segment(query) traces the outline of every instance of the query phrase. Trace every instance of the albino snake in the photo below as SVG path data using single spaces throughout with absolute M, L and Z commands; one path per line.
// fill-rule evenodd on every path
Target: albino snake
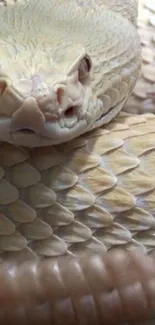
M 99 253 L 103 254 L 111 248 L 141 251 L 150 254 L 154 254 L 155 242 L 155 126 L 154 106 L 155 98 L 154 92 L 155 50 L 154 46 L 155 6 L 151 0 L 140 2 L 138 26 L 140 35 L 143 39 L 142 60 L 142 75 L 134 89 L 141 70 L 141 52 L 140 39 L 136 28 L 137 14 L 137 0 L 131 0 L 16 0 L 0 1 L 0 142 L 0 256 L 1 260 L 0 283 L 6 283 L 3 296 L 15 297 L 20 288 L 20 284 L 29 265 L 22 269 L 21 274 L 15 268 L 28 260 L 33 266 L 26 277 L 27 281 L 22 292 L 26 295 L 28 282 L 34 288 L 38 280 L 38 262 L 65 255 L 64 260 L 67 270 L 63 272 L 80 270 L 77 260 L 68 261 L 66 255 L 83 256 L 87 253 Z M 13 315 L 6 310 L 0 311 L 0 322 L 3 323 L 3 314 L 11 320 Z M 76 301 L 78 318 L 84 310 L 85 304 Z M 91 310 L 95 312 L 85 324 L 99 324 L 95 315 L 96 309 Z M 117 258 L 121 260 L 118 252 L 112 261 L 112 265 L 119 269 Z M 81 262 L 84 268 L 90 263 L 92 270 L 96 260 L 89 261 L 87 256 L 87 263 Z M 58 271 L 57 282 L 59 273 L 56 259 L 49 262 L 55 265 L 52 270 Z M 53 316 L 53 325 L 64 323 Z M 74 324 L 84 324 L 84 320 L 77 318 Z M 60 315 L 61 304 L 54 306 Z M 40 303 L 46 302 L 37 292 Z M 62 292 L 55 291 L 58 300 Z M 67 318 L 65 323 L 72 324 L 71 319 Z M 144 284 L 147 292 L 146 279 L 144 275 Z M 141 298 L 141 308 L 145 306 Z M 144 298 L 141 289 L 139 296 Z M 100 279 L 97 273 L 96 282 Z M 99 273 L 100 261 L 97 266 Z M 22 293 L 19 297 L 22 303 Z M 29 319 L 25 324 L 31 324 Z M 3 272 L 4 264 L 7 269 Z M 140 115 L 132 113 L 145 113 Z

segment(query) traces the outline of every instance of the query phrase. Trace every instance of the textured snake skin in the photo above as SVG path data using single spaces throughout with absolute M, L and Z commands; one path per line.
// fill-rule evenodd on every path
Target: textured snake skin
M 57 256 L 67 254 L 82 254 L 86 251 L 103 252 L 112 247 L 123 247 L 127 249 L 141 249 L 148 252 L 155 248 L 155 220 L 154 216 L 155 204 L 155 118 L 153 114 L 149 114 L 138 116 L 127 116 L 123 113 L 111 123 L 106 126 L 63 145 L 52 147 L 29 149 L 16 148 L 3 142 L 0 148 L 0 160 L 1 164 L 0 175 L 0 203 L 1 207 L 0 230 L 0 246 L 2 259 L 11 258 L 21 259 L 30 258 L 38 258 Z

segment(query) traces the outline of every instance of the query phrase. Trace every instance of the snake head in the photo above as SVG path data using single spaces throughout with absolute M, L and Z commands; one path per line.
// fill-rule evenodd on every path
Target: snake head
M 91 115 L 87 112 L 88 104 L 92 97 L 91 77 L 92 69 L 92 62 L 90 57 L 82 46 L 75 45 L 73 49 L 71 45 L 62 51 L 55 52 L 50 60 L 50 68 L 46 69 L 44 64 L 44 68 L 40 67 L 39 71 L 26 77 L 28 71 L 23 71 L 23 76 L 17 77 L 13 82 L 9 81 L 4 77 L 0 79 L 1 101 L 0 106 L 1 116 L 1 120 L 0 138 L 12 143 L 31 147 L 52 144 L 57 144 L 71 139 L 81 134 L 88 127 Z M 18 65 L 21 63 L 19 59 Z
M 59 144 L 70 140 L 95 128 L 107 123 L 119 113 L 130 94 L 139 75 L 140 65 L 140 44 L 136 29 L 132 21 L 133 8 L 129 9 L 129 0 L 124 1 L 120 0 L 103 1 L 99 0 L 92 2 L 92 11 L 85 3 L 82 7 L 74 0 L 70 7 L 64 1 L 58 1 L 55 7 L 49 0 L 39 1 L 30 0 L 23 6 L 12 6 L 8 9 L 0 9 L 3 20 L 0 42 L 0 140 L 23 146 L 33 147 Z M 16 12 L 16 24 L 14 19 Z

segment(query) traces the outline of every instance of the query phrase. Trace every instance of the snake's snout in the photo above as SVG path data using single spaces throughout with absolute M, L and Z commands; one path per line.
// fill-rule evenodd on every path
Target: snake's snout
M 13 132 L 23 131 L 27 131 L 36 133 L 40 133 L 43 129 L 45 120 L 45 118 L 43 114 L 38 107 L 37 103 L 35 99 L 36 98 L 30 98 L 26 99 L 19 109 L 12 115 L 11 130 Z

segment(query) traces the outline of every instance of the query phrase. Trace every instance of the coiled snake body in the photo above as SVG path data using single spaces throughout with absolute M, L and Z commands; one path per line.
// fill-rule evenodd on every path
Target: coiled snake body
M 1 3 L 0 12 L 1 27 L 0 32 L 0 141 L 0 245 L 1 261 L 19 263 L 25 261 L 36 261 L 66 255 L 83 256 L 84 252 L 103 253 L 113 247 L 134 250 L 139 249 L 148 253 L 153 253 L 155 242 L 154 230 L 155 226 L 155 116 L 150 112 L 140 115 L 129 114 L 124 112 L 117 114 L 123 109 L 129 112 L 131 102 L 133 114 L 133 98 L 127 101 L 133 90 L 140 73 L 141 65 L 141 52 L 140 41 L 136 27 L 137 9 L 137 0 L 94 1 L 30 0 Z M 151 112 L 153 112 L 154 93 L 152 90 L 150 99 L 152 104 Z M 150 12 L 153 18 L 153 4 Z

